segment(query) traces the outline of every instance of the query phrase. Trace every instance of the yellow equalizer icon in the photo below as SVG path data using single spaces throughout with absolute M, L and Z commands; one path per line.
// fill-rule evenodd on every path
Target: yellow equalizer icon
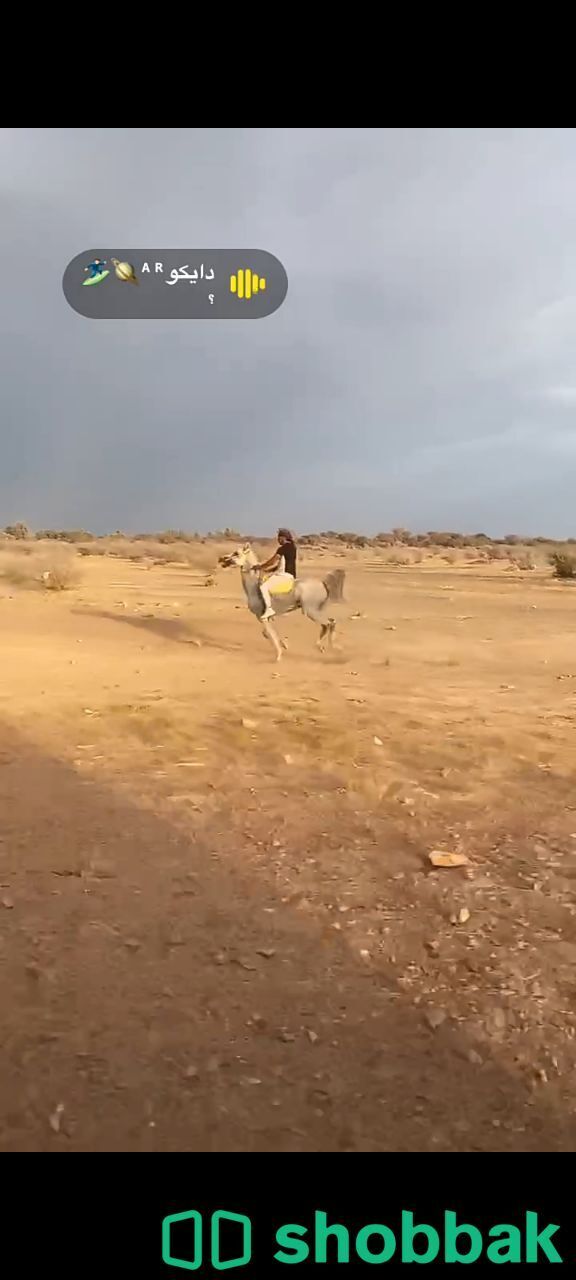
M 266 289 L 266 279 L 257 275 L 249 269 L 239 269 L 236 274 L 231 275 L 230 280 L 230 292 L 237 295 L 238 298 L 247 300 L 257 293 Z

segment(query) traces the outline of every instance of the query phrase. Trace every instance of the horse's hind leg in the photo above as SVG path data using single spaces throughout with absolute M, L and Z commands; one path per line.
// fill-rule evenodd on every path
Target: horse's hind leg
M 325 640 L 328 635 L 328 644 L 332 645 L 333 633 L 335 626 L 335 620 L 331 619 L 325 619 L 320 610 L 313 610 L 311 609 L 306 611 L 306 616 L 311 620 L 319 623 L 321 629 L 319 638 L 317 642 L 317 646 L 321 652 L 324 652 L 325 646 Z
M 334 619 L 328 619 L 327 622 L 322 624 L 321 634 L 318 645 L 322 653 L 324 650 L 324 640 L 327 635 L 327 642 L 329 649 L 334 649 L 334 634 L 336 626 L 336 623 Z

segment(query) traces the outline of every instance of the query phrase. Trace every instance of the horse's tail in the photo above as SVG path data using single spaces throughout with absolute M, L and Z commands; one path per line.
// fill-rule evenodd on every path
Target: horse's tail
M 345 577 L 345 571 L 341 569 L 336 569 L 329 572 L 323 580 L 323 584 L 328 594 L 328 599 L 334 602 L 342 602 L 344 598 L 343 595 L 343 589 Z

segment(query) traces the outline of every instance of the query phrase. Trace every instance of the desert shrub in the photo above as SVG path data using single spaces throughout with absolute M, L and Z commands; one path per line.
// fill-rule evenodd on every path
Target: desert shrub
M 398 552 L 392 552 L 385 556 L 385 563 L 394 566 L 401 566 L 405 567 L 411 564 L 411 558 L 409 555 Z
M 515 564 L 521 571 L 530 571 L 535 569 L 536 567 L 535 561 L 529 552 L 525 552 L 513 558 Z
M 489 561 L 497 561 L 506 558 L 506 554 L 504 550 L 500 545 L 492 544 L 486 548 L 486 556 Z
M 93 542 L 77 546 L 78 554 L 82 556 L 103 556 L 108 554 L 108 548 L 101 540 L 94 540 Z
M 67 562 L 63 561 L 56 562 L 48 568 L 43 570 L 41 576 L 42 586 L 47 590 L 58 592 L 67 590 L 77 585 L 80 579 L 80 574 L 77 564 L 72 560 Z
M 36 531 L 35 538 L 38 542 L 46 540 L 73 543 L 80 543 L 92 541 L 96 536 L 85 530 L 58 530 L 49 529 Z
M 576 558 L 566 553 L 560 552 L 553 552 L 550 557 L 550 562 L 553 567 L 555 577 L 563 580 L 574 579 L 576 576 Z
M 26 524 L 22 522 L 18 522 L 15 524 L 6 526 L 4 531 L 8 538 L 12 538 L 18 540 L 23 540 L 28 539 L 32 536 L 31 532 Z
M 463 545 L 464 537 L 454 532 L 446 532 L 430 531 L 427 536 L 430 542 L 440 547 L 457 547 Z
M 156 540 L 162 544 L 168 544 L 176 542 L 183 542 L 187 543 L 194 540 L 193 535 L 181 530 L 167 530 L 156 535 Z
M 118 536 L 112 536 L 77 546 L 81 556 L 97 555 L 125 559 L 135 563 L 148 560 L 158 565 L 177 564 L 189 566 L 191 569 L 203 572 L 213 568 L 216 557 L 214 547 L 206 544 L 202 541 L 177 541 L 164 544 L 153 538 L 146 540 L 139 538 L 130 539 Z
M 54 591 L 63 591 L 77 584 L 80 576 L 75 554 L 71 552 L 67 554 L 65 550 L 43 551 L 37 548 L 32 555 L 22 555 L 13 551 L 0 553 L 0 578 L 14 585 L 41 588 Z

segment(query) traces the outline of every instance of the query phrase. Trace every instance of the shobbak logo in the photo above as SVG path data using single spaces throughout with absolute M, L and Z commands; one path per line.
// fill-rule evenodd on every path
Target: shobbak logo
M 461 1262 L 517 1263 L 564 1262 L 553 1239 L 560 1228 L 556 1223 L 540 1224 L 538 1212 L 526 1211 L 522 1224 L 498 1223 L 486 1230 L 467 1222 L 458 1222 L 456 1211 L 446 1210 L 437 1226 L 417 1221 L 412 1211 L 403 1209 L 395 1227 L 379 1223 L 371 1223 L 351 1232 L 343 1223 L 329 1222 L 327 1212 L 316 1210 L 312 1225 L 289 1223 L 279 1226 L 275 1233 L 276 1250 L 272 1260 L 278 1264 L 295 1265 L 301 1263 L 367 1263 L 372 1265 L 394 1261 L 404 1263 Z M 219 1210 L 212 1213 L 208 1232 L 198 1211 L 192 1210 L 166 1216 L 162 1224 L 162 1259 L 166 1265 L 193 1271 L 207 1264 L 217 1271 L 248 1265 L 252 1257 L 252 1223 L 246 1215 Z M 241 1229 L 241 1251 L 225 1260 L 221 1234 L 222 1223 L 237 1224 Z M 174 1234 L 177 1224 L 192 1224 L 192 1243 L 187 1256 L 177 1255 Z

